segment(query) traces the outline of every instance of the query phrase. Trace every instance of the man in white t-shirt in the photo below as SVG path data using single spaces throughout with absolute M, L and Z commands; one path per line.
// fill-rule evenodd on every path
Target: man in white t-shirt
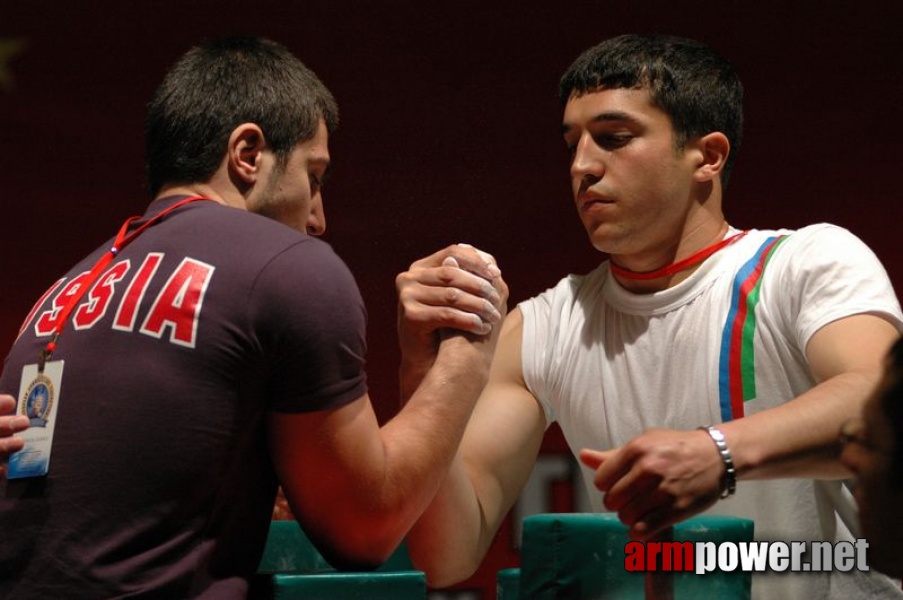
M 478 402 L 443 488 L 407 539 L 415 565 L 427 571 L 433 586 L 464 580 L 476 569 L 529 475 L 548 425 L 557 420 L 572 450 L 588 468 L 585 478 L 595 509 L 616 511 L 634 539 L 650 540 L 668 526 L 706 510 L 754 518 L 758 540 L 839 540 L 856 538 L 854 504 L 842 480 L 851 474 L 838 460 L 836 440 L 841 423 L 858 413 L 880 376 L 882 359 L 903 325 L 903 315 L 885 271 L 873 253 L 849 231 L 825 224 L 799 230 L 741 231 L 730 226 L 721 209 L 742 126 L 742 85 L 730 65 L 704 45 L 681 38 L 621 35 L 581 54 L 561 80 L 564 138 L 571 155 L 570 171 L 576 208 L 594 247 L 610 257 L 589 275 L 566 277 L 554 288 L 519 305 L 505 320 L 488 385 Z M 901 598 L 900 584 L 871 572 L 755 574 L 752 594 L 757 598 Z M 426 281 L 435 261 L 417 263 L 404 277 Z

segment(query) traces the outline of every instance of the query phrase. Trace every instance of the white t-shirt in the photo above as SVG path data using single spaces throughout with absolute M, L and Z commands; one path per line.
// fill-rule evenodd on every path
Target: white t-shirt
M 849 231 L 822 223 L 798 230 L 752 231 L 707 259 L 688 279 L 665 291 L 640 295 L 628 292 L 611 276 L 607 261 L 586 276 L 568 275 L 553 288 L 519 305 L 523 314 L 523 373 L 527 386 L 544 408 L 547 424 L 557 420 L 571 449 L 619 447 L 651 427 L 689 429 L 730 420 L 783 404 L 816 385 L 804 352 L 813 334 L 828 323 L 857 313 L 879 314 L 903 330 L 903 315 L 888 277 L 874 253 Z M 736 495 L 715 505 L 710 512 L 754 519 L 756 539 L 795 541 L 852 539 L 855 528 L 855 502 L 841 481 L 785 480 L 739 481 Z M 903 598 L 899 584 L 853 571 L 852 577 L 780 573 L 754 577 L 753 598 L 785 599 L 798 598 Z M 605 510 L 590 477 L 583 477 L 594 510 Z

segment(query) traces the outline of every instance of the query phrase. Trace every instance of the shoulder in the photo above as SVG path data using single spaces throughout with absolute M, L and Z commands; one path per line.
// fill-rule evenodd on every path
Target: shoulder
M 273 219 L 238 208 L 212 203 L 202 203 L 188 209 L 195 209 L 193 226 L 201 227 L 213 236 L 228 236 L 230 241 L 253 240 L 254 244 L 244 249 L 250 251 L 257 247 L 263 248 L 293 243 L 301 239 L 310 238 L 306 234 L 298 231 Z M 186 226 L 191 219 L 184 219 Z
M 809 225 L 796 229 L 779 229 L 765 230 L 753 229 L 748 232 L 748 238 L 761 241 L 780 240 L 782 244 L 791 247 L 802 248 L 821 245 L 844 244 L 865 245 L 855 234 L 844 227 L 829 223 L 819 223 Z
M 857 236 L 843 227 L 826 223 L 820 223 L 787 232 L 772 258 L 764 266 L 762 299 L 797 329 L 801 347 L 805 347 L 812 334 L 827 323 L 853 315 L 869 313 L 883 316 L 898 325 L 901 318 L 900 308 L 891 282 L 883 265 L 873 251 Z
M 862 240 L 849 230 L 841 226 L 829 223 L 819 223 L 810 225 L 795 230 L 784 230 L 789 237 L 788 241 L 792 241 L 797 245 L 842 244 L 866 245 Z
M 818 223 L 795 230 L 780 230 L 781 238 L 780 248 L 775 257 L 778 262 L 790 267 L 806 270 L 817 270 L 827 268 L 831 270 L 853 267 L 880 267 L 879 259 L 863 240 L 846 228 L 828 223 Z
M 262 319 L 267 320 L 274 315 L 279 315 L 277 326 L 282 329 L 288 326 L 286 321 L 290 319 L 303 329 L 326 328 L 326 322 L 331 323 L 330 327 L 357 329 L 362 328 L 366 320 L 365 306 L 355 279 L 346 264 L 325 241 L 307 236 L 298 236 L 289 243 L 274 247 L 266 262 L 256 275 L 248 300 Z
M 354 282 L 350 269 L 329 244 L 316 238 L 304 235 L 290 239 L 272 248 L 272 255 L 262 272 L 276 278 L 302 277 L 307 286 L 340 285 L 347 285 Z
M 872 250 L 857 236 L 845 228 L 827 223 L 820 223 L 796 229 L 748 230 L 742 241 L 726 253 L 734 257 L 736 267 L 742 273 L 752 270 L 768 272 L 773 276 L 777 273 L 788 271 L 798 274 L 826 269 L 841 269 L 855 266 L 880 267 L 880 263 Z
M 585 274 L 570 274 L 559 280 L 555 286 L 544 291 L 539 294 L 521 302 L 520 307 L 529 311 L 542 307 L 548 307 L 565 303 L 573 303 L 579 297 L 589 293 L 596 293 L 601 289 L 609 273 L 608 261 L 604 261 L 597 269 Z
M 276 278 L 304 277 L 307 282 L 349 278 L 350 273 L 346 265 L 329 244 L 317 238 L 295 230 L 275 220 L 243 210 L 216 204 L 198 206 L 205 211 L 198 211 L 196 224 L 185 222 L 185 227 L 201 227 L 212 240 L 211 244 L 219 247 L 221 252 L 250 269 L 260 272 L 259 279 L 270 273 Z
M 583 327 L 592 312 L 601 310 L 605 302 L 603 288 L 609 274 L 608 262 L 605 262 L 590 273 L 583 275 L 572 274 L 561 279 L 555 286 L 536 296 L 522 302 L 518 305 L 520 316 L 519 322 L 523 338 L 530 341 L 530 345 L 546 346 L 556 336 L 567 336 Z

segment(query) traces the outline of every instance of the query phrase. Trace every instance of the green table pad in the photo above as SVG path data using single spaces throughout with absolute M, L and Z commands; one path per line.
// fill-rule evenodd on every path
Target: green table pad
M 571 600 L 644 600 L 645 573 L 630 572 L 625 569 L 625 548 L 629 540 L 626 527 L 619 522 L 616 515 L 608 513 L 536 514 L 524 519 L 521 552 L 520 598 L 534 600 L 564 599 Z M 692 599 L 744 600 L 750 598 L 751 574 L 738 570 L 731 572 L 716 570 L 702 575 L 694 573 L 673 573 L 675 600 Z M 702 515 L 674 526 L 674 542 L 752 542 L 754 525 L 751 520 L 728 517 Z
M 261 574 L 284 573 L 312 574 L 319 573 L 329 573 L 337 571 L 320 554 L 296 521 L 272 521 L 264 552 L 258 570 Z M 406 546 L 402 544 L 376 572 L 410 571 L 414 569 L 407 552 Z
M 496 600 L 519 600 L 520 596 L 519 592 L 520 572 L 520 568 L 508 568 L 497 571 Z
M 273 576 L 273 600 L 422 600 L 426 598 L 427 588 L 425 574 L 418 571 L 399 572 L 343 573 L 324 573 L 307 575 L 287 574 L 277 574 Z

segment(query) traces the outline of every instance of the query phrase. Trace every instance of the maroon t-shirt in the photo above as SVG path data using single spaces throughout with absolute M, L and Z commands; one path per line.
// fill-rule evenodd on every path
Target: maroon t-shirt
M 175 210 L 120 252 L 68 319 L 52 359 L 66 361 L 59 392 L 55 437 L 47 476 L 0 482 L 0 598 L 105 598 L 123 595 L 145 598 L 243 598 L 259 561 L 268 529 L 277 481 L 265 444 L 266 411 L 305 412 L 340 406 L 365 394 L 365 309 L 352 275 L 327 244 L 257 215 L 203 200 Z M 23 365 L 35 363 L 40 349 L 47 343 L 60 307 L 109 245 L 104 245 L 52 285 L 50 293 L 32 311 L 4 364 L 0 392 L 18 396 Z M 151 204 L 145 218 L 176 202 L 171 197 Z

